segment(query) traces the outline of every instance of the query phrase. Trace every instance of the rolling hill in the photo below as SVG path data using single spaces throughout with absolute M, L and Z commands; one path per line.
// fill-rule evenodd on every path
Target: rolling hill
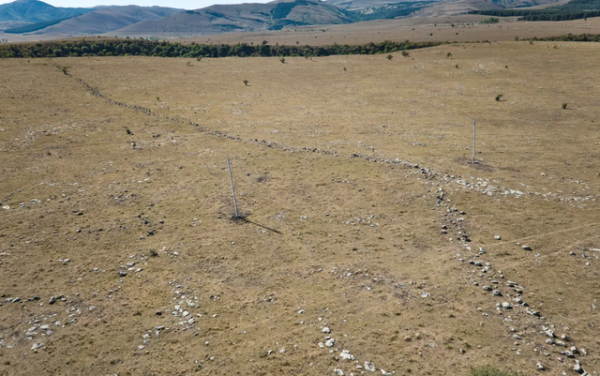
M 351 18 L 342 10 L 334 6 L 315 1 L 300 0 L 292 2 L 273 2 L 265 4 L 255 4 L 216 5 L 201 9 L 187 11 L 157 20 L 145 21 L 119 30 L 118 34 L 198 33 L 211 34 L 234 31 L 276 30 L 288 26 L 323 24 L 340 24 L 352 22 Z
M 181 9 L 157 7 L 119 6 L 114 6 L 110 7 L 103 7 L 77 17 L 71 18 L 37 31 L 37 33 L 61 33 L 73 35 L 82 34 L 99 34 L 108 32 L 123 28 L 127 26 L 132 25 L 144 20 L 155 20 L 181 12 Z
M 52 20 L 68 18 L 81 15 L 93 11 L 93 9 L 85 8 L 59 8 L 37 0 L 18 0 L 14 2 L 0 5 L 0 21 L 19 21 L 31 23 L 35 23 Z

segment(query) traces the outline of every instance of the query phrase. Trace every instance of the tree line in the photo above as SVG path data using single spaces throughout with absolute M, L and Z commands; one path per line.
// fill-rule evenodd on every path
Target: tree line
M 400 42 L 385 41 L 380 43 L 370 43 L 363 45 L 342 45 L 336 44 L 324 46 L 294 45 L 269 45 L 267 41 L 257 45 L 244 43 L 239 43 L 234 45 L 222 44 L 184 44 L 176 42 L 128 39 L 108 40 L 84 40 L 78 41 L 53 41 L 33 43 L 4 44 L 0 46 L 0 58 L 37 58 L 60 57 L 97 56 L 152 56 L 161 57 L 212 58 L 234 56 L 241 57 L 264 56 L 294 56 L 313 57 L 334 55 L 369 54 L 378 54 L 437 46 L 444 42 L 412 42 L 408 41 Z

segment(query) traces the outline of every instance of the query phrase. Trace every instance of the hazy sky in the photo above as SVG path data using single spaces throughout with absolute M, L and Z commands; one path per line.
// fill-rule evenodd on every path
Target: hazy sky
M 99 5 L 128 5 L 151 6 L 159 6 L 188 9 L 197 9 L 216 4 L 256 3 L 265 3 L 273 0 L 39 0 L 55 6 L 62 7 L 91 7 Z M 0 0 L 0 4 L 8 3 L 12 2 L 12 0 Z

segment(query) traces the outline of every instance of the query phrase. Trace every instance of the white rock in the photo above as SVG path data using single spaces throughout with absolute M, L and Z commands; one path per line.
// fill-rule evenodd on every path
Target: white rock
M 365 371 L 366 370 L 370 372 L 375 372 L 376 370 L 374 363 L 365 361 L 364 364 Z
M 340 354 L 340 359 L 345 360 L 353 360 L 356 358 L 348 351 L 350 350 L 342 350 Z
M 335 344 L 335 339 L 331 338 L 329 339 L 325 342 L 325 346 L 329 348 L 333 347 Z
M 542 363 L 538 361 L 537 363 L 537 367 L 538 369 L 543 371 L 544 369 L 545 371 L 545 367 L 542 364 Z
M 495 235 L 494 238 L 496 240 L 501 240 L 501 236 L 499 235 Z
M 285 347 L 282 347 L 279 352 L 279 353 L 284 354 L 286 353 L 286 351 Z
M 329 327 L 323 327 L 322 329 L 322 333 L 331 333 L 331 331 Z
M 34 351 L 43 347 L 43 343 L 34 343 L 30 349 Z
M 335 368 L 333 371 L 335 375 L 340 376 L 344 376 L 344 372 L 340 369 L 339 368 Z

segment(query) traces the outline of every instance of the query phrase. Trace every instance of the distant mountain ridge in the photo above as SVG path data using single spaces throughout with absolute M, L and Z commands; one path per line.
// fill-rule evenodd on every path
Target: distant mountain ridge
M 287 26 L 314 25 L 319 24 L 342 24 L 354 21 L 341 9 L 323 2 L 312 0 L 297 0 L 295 1 L 277 1 L 264 4 L 252 3 L 229 5 L 216 5 L 196 10 L 190 10 L 157 20 L 141 22 L 117 31 L 119 35 L 130 33 L 134 34 L 189 33 L 197 33 L 210 34 L 234 31 L 278 30 Z
M 14 2 L 0 5 L 0 21 L 20 21 L 32 23 L 36 23 L 58 19 L 68 18 L 78 16 L 93 11 L 93 8 L 59 8 L 37 0 L 18 0 Z
M 182 11 L 181 9 L 154 7 L 124 6 L 112 6 L 110 7 L 102 7 L 80 16 L 68 19 L 56 24 L 43 29 L 37 32 L 50 33 L 61 33 L 74 35 L 83 34 L 100 34 L 109 32 L 129 26 L 145 20 L 155 20 L 173 15 Z
M 383 0 L 278 0 L 267 3 L 220 4 L 194 10 L 185 10 L 171 8 L 130 6 L 99 6 L 92 8 L 58 8 L 37 0 L 18 0 L 12 3 L 0 5 L 0 22 L 28 22 L 23 26 L 6 29 L 5 33 L 23 34 L 25 33 L 44 34 L 84 35 L 109 33 L 121 36 L 180 36 L 209 35 L 221 33 L 272 30 L 310 25 L 328 25 L 416 16 L 423 17 L 465 13 L 478 10 L 501 9 L 551 3 L 557 0 L 398 0 L 390 2 Z

